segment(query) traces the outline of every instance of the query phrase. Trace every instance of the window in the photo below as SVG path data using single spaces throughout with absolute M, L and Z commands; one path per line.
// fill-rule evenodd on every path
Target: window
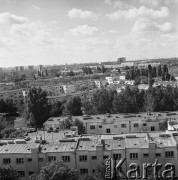
M 99 128 L 102 128 L 102 125 L 99 125 Z
M 10 164 L 10 158 L 4 158 L 3 161 L 4 164 Z
M 38 158 L 38 162 L 43 162 L 43 158 Z
M 94 169 L 92 170 L 93 174 L 94 174 L 96 170 Z
M 32 158 L 28 158 L 28 162 L 32 162 Z
M 24 162 L 23 158 L 16 158 L 16 163 L 19 164 L 23 164 Z
M 79 161 L 83 162 L 86 161 L 87 161 L 87 156 L 85 155 L 81 156 L 79 156 Z
M 114 125 L 114 128 L 117 128 L 117 125 Z
M 80 169 L 80 173 L 81 175 L 84 174 L 88 174 L 88 169 Z
M 92 156 L 92 160 L 97 160 L 97 156 Z
M 54 161 L 56 161 L 56 157 L 54 156 L 49 156 L 48 159 L 49 162 Z
M 110 129 L 108 129 L 110 128 L 106 129 L 106 133 L 110 133 Z
M 174 151 L 166 151 L 165 153 L 165 157 L 168 158 L 173 158 L 174 156 Z
M 95 125 L 91 125 L 90 128 L 91 129 L 95 129 Z
M 146 123 L 143 123 L 143 126 L 146 126 Z
M 29 176 L 33 174 L 33 171 L 29 171 Z
M 155 156 L 157 157 L 161 157 L 161 153 L 156 153 Z
M 106 155 L 102 157 L 104 158 L 102 159 L 108 159 L 108 156 Z
M 138 123 L 134 123 L 134 127 L 139 127 L 139 124 Z
M 20 176 L 20 177 L 24 177 L 25 176 L 25 172 L 23 171 L 17 171 Z
M 126 128 L 126 124 L 121 124 L 121 128 Z
M 113 159 L 121 159 L 121 154 L 113 154 Z
M 153 126 L 151 126 L 151 131 L 155 131 L 155 127 Z
M 64 162 L 70 162 L 70 156 L 62 156 L 63 163 Z
M 144 158 L 148 158 L 148 153 L 146 153 L 144 154 L 143 155 Z
M 130 153 L 130 159 L 137 159 L 138 157 L 138 153 Z

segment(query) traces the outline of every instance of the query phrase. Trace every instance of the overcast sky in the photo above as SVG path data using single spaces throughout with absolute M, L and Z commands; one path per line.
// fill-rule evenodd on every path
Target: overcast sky
M 112 61 L 123 56 L 130 60 L 146 58 L 173 57 L 178 56 L 178 0 L 0 0 L 0 66 L 34 65 L 43 64 L 59 64 L 72 63 L 91 62 Z

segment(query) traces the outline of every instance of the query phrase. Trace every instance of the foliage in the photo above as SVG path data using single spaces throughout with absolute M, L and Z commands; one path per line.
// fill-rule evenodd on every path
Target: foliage
M 53 105 L 52 103 L 50 114 L 52 117 L 58 117 L 58 116 L 62 115 L 62 114 L 64 108 L 63 104 L 59 101 L 55 102 Z
M 167 87 L 157 87 L 150 89 L 146 92 L 145 99 L 145 106 L 147 110 L 150 106 L 151 107 L 150 110 L 153 111 L 174 111 L 178 110 L 178 87 L 175 88 L 170 86 L 165 86 Z
M 97 114 L 97 111 L 96 110 L 92 105 L 90 101 L 86 100 L 87 101 L 84 101 L 82 105 L 84 113 L 85 114 L 89 115 L 93 115 Z
M 166 131 L 168 129 L 167 124 L 167 120 L 162 121 L 164 122 L 159 123 L 159 129 L 162 131 Z
M 19 180 L 20 178 L 18 177 L 20 177 L 16 170 L 15 170 L 11 167 L 10 166 L 6 168 L 1 168 L 0 166 L 0 179 L 3 180 Z
M 83 68 L 82 66 L 82 71 L 86 74 L 92 74 L 91 68 L 88 66 L 84 66 Z
M 10 101 L 9 99 L 5 101 L 1 99 L 0 102 L 0 113 L 13 113 L 17 112 L 17 109 L 14 105 L 11 99 Z
M 58 161 L 54 161 L 52 162 L 46 166 L 40 171 L 39 176 L 38 174 L 35 178 L 33 175 L 33 180 L 77 180 L 79 179 L 79 175 L 78 171 L 72 168 L 65 165 Z
M 79 134 L 84 134 L 85 132 L 85 128 L 83 124 L 83 122 L 76 118 L 75 119 L 73 123 L 73 126 L 77 126 L 78 128 L 78 134 L 81 135 Z
M 96 109 L 98 113 L 112 113 L 113 109 L 112 100 L 113 102 L 114 97 L 117 93 L 116 91 L 112 89 L 108 90 L 106 88 L 102 88 L 102 89 L 96 91 L 93 95 L 91 103 L 94 109 Z
M 82 115 L 82 108 L 81 110 L 82 106 L 82 105 L 80 97 L 76 96 L 72 97 L 71 96 L 67 102 L 66 102 L 65 106 L 66 110 L 69 114 L 74 116 L 78 116 Z
M 0 133 L 0 138 L 12 138 L 23 137 L 26 131 L 22 130 L 23 129 L 18 129 L 18 130 L 14 128 L 7 128 L 3 129 Z
M 116 95 L 113 101 L 113 106 L 114 112 L 125 113 L 134 113 L 145 110 L 143 108 L 144 91 L 139 91 L 138 88 L 130 88 L 130 86 L 126 86 L 125 90 L 121 91 L 122 92 L 117 95 Z
M 70 118 L 66 118 L 62 123 L 62 128 L 65 129 L 70 129 L 70 128 L 73 124 L 72 123 L 72 119 Z
M 46 91 L 44 91 L 40 88 L 41 87 L 37 88 L 34 87 L 30 89 L 28 95 L 28 116 L 30 116 L 30 123 L 32 126 L 41 127 L 45 121 L 49 118 L 50 114 L 50 107 L 48 103 L 47 96 L 47 95 Z

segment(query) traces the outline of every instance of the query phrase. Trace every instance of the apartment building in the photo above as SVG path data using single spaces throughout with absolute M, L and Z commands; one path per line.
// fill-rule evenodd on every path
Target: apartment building
M 92 175 L 95 171 L 97 167 L 100 163 L 104 161 L 108 158 L 112 158 L 116 159 L 116 164 L 122 157 L 122 159 L 126 158 L 125 162 L 122 165 L 122 171 L 126 173 L 130 168 L 130 163 L 135 163 L 140 166 L 141 175 L 143 170 L 142 168 L 143 163 L 154 163 L 156 158 L 162 165 L 161 170 L 164 170 L 164 165 L 167 163 L 172 163 L 175 168 L 175 174 L 178 175 L 178 152 L 177 148 L 178 144 L 178 132 L 168 132 L 166 133 L 145 133 L 121 135 L 113 136 L 108 135 L 108 137 L 103 140 L 101 136 L 83 137 L 79 137 L 76 139 L 71 138 L 67 139 L 59 140 L 59 142 L 44 144 L 42 145 L 34 143 L 18 144 L 5 144 L 0 147 L 0 166 L 3 167 L 11 166 L 18 171 L 22 178 L 28 180 L 30 175 L 39 173 L 40 169 L 48 163 L 52 161 L 63 161 L 63 163 L 78 170 L 80 174 L 81 178 L 85 175 Z
M 56 96 L 49 96 L 47 97 L 49 102 L 50 103 L 52 104 L 58 101 L 62 102 L 62 101 L 66 100 L 70 97 L 76 96 L 80 97 L 81 101 L 82 102 L 87 101 L 85 100 L 91 101 L 91 100 L 93 96 L 93 92 L 94 94 L 95 90 L 91 90 L 87 91 L 88 90 L 84 91 L 81 91 L 74 93 L 60 94 L 62 95 Z
M 22 89 L 17 89 L 19 90 L 14 90 L 4 91 L 0 92 L 0 101 L 1 99 L 5 101 L 9 99 L 10 100 L 12 100 L 13 104 L 16 106 L 20 105 L 21 103 L 24 99 L 22 92 Z
M 74 84 L 69 84 L 67 85 L 63 85 L 63 87 L 64 93 L 68 93 L 66 94 L 71 93 L 75 93 L 76 91 L 76 85 Z
M 40 86 L 42 90 L 46 91 L 49 96 L 58 96 L 64 93 L 64 90 L 62 85 L 54 86 L 56 85 L 48 85 L 46 86 Z
M 123 114 L 113 114 L 93 115 L 74 116 L 72 117 L 73 121 L 76 118 L 83 122 L 83 123 L 85 127 L 86 134 L 119 134 L 134 133 L 139 132 L 137 133 L 144 132 L 158 132 L 162 130 L 160 127 L 161 123 L 165 122 L 166 121 L 173 121 L 178 120 L 178 115 L 175 111 L 172 115 L 167 113 L 155 113 L 151 115 L 147 115 L 146 113 L 136 114 L 125 115 Z M 63 120 L 68 117 L 58 117 L 60 118 L 52 118 L 53 121 L 51 123 L 51 117 L 50 119 L 50 123 L 56 124 L 53 126 L 59 127 L 59 120 L 57 120 L 62 118 L 62 120 Z M 44 125 L 46 124 L 45 122 Z

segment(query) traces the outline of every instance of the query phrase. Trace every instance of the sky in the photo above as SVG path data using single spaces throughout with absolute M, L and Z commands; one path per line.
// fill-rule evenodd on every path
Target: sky
M 113 61 L 120 57 L 125 57 L 129 60 L 174 57 L 178 57 L 178 0 L 0 0 L 0 67 L 5 67 L 35 65 L 43 64 L 46 65 L 94 62 Z

